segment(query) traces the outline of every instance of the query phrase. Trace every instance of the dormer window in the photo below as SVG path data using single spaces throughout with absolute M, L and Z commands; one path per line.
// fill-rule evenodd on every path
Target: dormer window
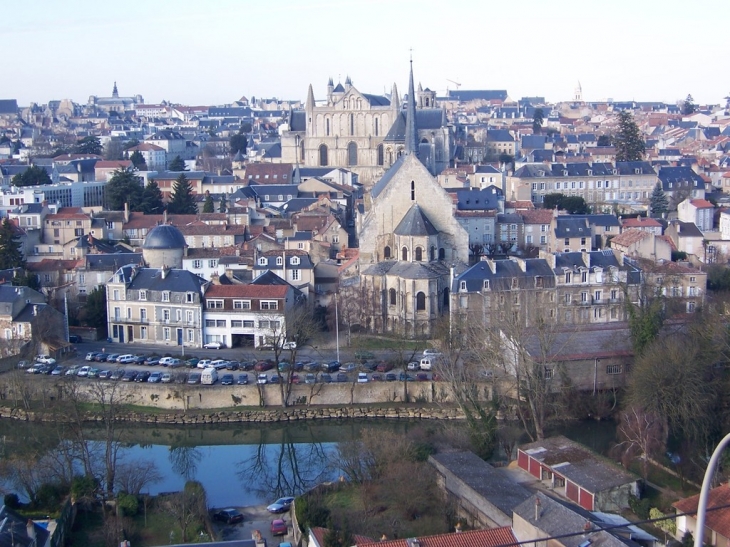
M 276 265 L 278 266 L 282 266 L 283 264 L 283 258 L 281 257 L 277 257 L 276 260 Z
M 300 264 L 300 260 L 299 257 L 295 256 L 291 258 L 291 264 L 294 265 L 298 265 Z
M 147 291 L 145 290 L 140 290 L 139 293 L 139 300 L 142 301 L 146 301 L 147 299 Z
M 483 288 L 484 290 L 488 290 L 489 288 L 489 280 L 484 280 L 483 283 Z
M 266 266 L 267 264 L 267 259 L 264 257 L 260 257 L 258 260 L 258 264 L 261 266 Z
M 467 290 L 466 283 L 465 281 L 461 281 L 460 284 L 460 289 L 461 291 L 465 291 Z
M 165 302 L 169 302 L 170 300 L 170 292 L 168 291 L 163 291 L 162 294 L 162 301 Z
M 511 288 L 513 289 L 517 289 L 518 287 L 518 282 L 517 278 L 512 278 L 511 283 Z

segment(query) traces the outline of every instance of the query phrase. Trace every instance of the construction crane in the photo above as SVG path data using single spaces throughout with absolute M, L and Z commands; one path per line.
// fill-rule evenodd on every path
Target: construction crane
M 454 80 L 446 79 L 447 82 L 449 82 L 453 83 L 456 87 L 457 91 L 461 86 L 462 84 L 455 81 Z M 449 90 L 447 85 L 446 91 L 447 95 Z

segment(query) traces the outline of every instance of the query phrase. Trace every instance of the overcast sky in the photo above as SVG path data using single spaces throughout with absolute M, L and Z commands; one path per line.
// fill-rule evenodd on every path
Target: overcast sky
M 645 0 L 519 0 L 515 1 L 453 0 L 125 0 L 117 2 L 81 0 L 23 0 L 2 2 L 0 37 L 5 45 L 0 80 L 0 99 L 15 98 L 23 105 L 67 98 L 84 103 L 89 95 L 108 96 L 116 79 L 121 96 L 141 94 L 147 103 L 169 101 L 191 105 L 226 104 L 245 96 L 305 99 L 308 84 L 312 82 L 316 100 L 325 97 L 327 78 L 344 80 L 348 73 L 360 92 L 381 93 L 396 82 L 402 95 L 407 89 L 409 51 L 412 47 L 415 79 L 440 93 L 460 82 L 462 89 L 506 89 L 512 98 L 539 94 L 550 101 L 569 100 L 580 80 L 585 100 L 652 100 L 675 101 L 691 93 L 698 103 L 721 103 L 730 90 L 730 73 L 724 58 L 726 26 L 729 21 L 727 0 L 703 0 L 692 2 Z

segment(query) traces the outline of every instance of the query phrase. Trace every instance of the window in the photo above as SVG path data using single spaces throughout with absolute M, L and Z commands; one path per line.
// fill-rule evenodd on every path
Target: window
M 390 290 L 389 288 L 389 301 L 391 306 L 395 306 L 396 304 L 397 294 L 395 289 L 391 288 Z
M 587 271 L 583 271 L 581 275 L 581 281 L 582 283 L 586 283 L 588 280 L 588 273 Z
M 416 296 L 416 307 L 417 311 L 425 311 L 426 309 L 426 298 L 425 293 L 421 292 L 419 292 Z
M 291 271 L 290 269 L 291 276 L 291 280 L 295 281 L 299 281 L 301 278 L 301 270 L 297 269 L 292 269 Z
M 570 241 L 568 237 L 564 238 L 564 243 L 566 246 L 570 245 Z
M 694 302 L 687 302 L 687 312 L 690 313 L 694 313 L 696 309 L 696 303 Z
M 572 299 L 572 297 L 570 293 L 566 293 L 564 299 L 565 297 L 565 302 L 566 304 L 570 304 Z
M 566 272 L 565 275 L 565 283 L 567 284 L 571 283 L 571 278 L 572 276 L 571 272 Z
M 484 280 L 483 285 L 483 289 L 488 290 L 489 288 L 489 280 Z
M 610 375 L 614 375 L 621 374 L 622 370 L 622 366 L 618 364 L 614 364 L 610 365 L 606 365 L 606 374 Z
M 411 201 L 415 201 L 415 181 L 411 181 Z
M 174 311 L 176 311 L 175 317 L 176 315 L 176 321 L 178 322 L 182 321 L 182 310 L 178 309 Z
M 189 342 L 193 342 L 194 340 L 194 331 L 191 329 L 187 329 L 187 341 Z
M 444 248 L 440 248 L 439 251 L 439 260 L 445 260 L 445 250 Z
M 358 156 L 357 144 L 353 142 L 350 142 L 347 147 L 348 166 L 356 166 L 358 160 L 357 156 Z
M 241 320 L 231 320 L 231 327 L 234 328 L 242 328 L 243 326 L 243 321 Z
M 585 246 L 586 244 L 586 238 L 581 238 L 581 243 L 580 241 L 581 246 Z
M 171 329 L 168 327 L 164 327 L 163 330 L 163 339 L 167 341 L 168 341 L 172 338 L 170 336 L 171 332 Z
M 553 372 L 554 372 L 552 368 L 545 368 L 544 373 L 544 378 L 547 380 L 549 380 L 553 378 Z
M 322 144 L 319 148 L 319 162 L 320 166 L 327 166 L 328 164 L 328 150 L 326 145 Z
M 246 328 L 254 328 L 254 321 L 252 320 L 244 320 L 243 323 L 243 327 Z
M 349 120 L 350 130 L 350 135 L 353 136 L 355 132 L 354 131 L 354 114 L 350 114 Z
M 140 321 L 142 322 L 146 322 L 147 320 L 147 312 L 146 308 L 141 308 L 140 311 Z
M 208 262 L 208 266 L 209 268 L 213 268 L 217 267 L 218 263 L 217 259 L 210 259 Z
M 120 293 L 118 289 L 114 289 L 113 292 L 113 300 L 119 300 Z
M 140 329 L 140 339 L 147 339 L 147 327 L 145 326 L 141 326 Z
M 268 263 L 266 257 L 260 257 L 258 260 L 258 264 L 261 266 L 266 266 Z
M 169 302 L 170 300 L 170 292 L 168 291 L 163 291 L 162 294 L 162 301 L 165 302 Z
M 300 261 L 299 257 L 295 256 L 293 256 L 290 261 L 291 265 L 299 265 L 300 263 Z
M 423 258 L 423 252 L 421 247 L 417 247 L 415 251 L 415 260 L 420 262 Z
M 325 122 L 326 126 L 326 136 L 329 136 L 330 134 L 330 120 L 328 117 Z
M 602 293 L 599 289 L 598 291 L 595 291 L 594 296 L 595 301 L 600 302 L 601 300 Z
M 263 300 L 261 301 L 260 302 L 260 309 L 263 310 L 277 310 L 278 308 L 278 302 L 276 301 L 269 301 Z
M 588 293 L 586 292 L 581 292 L 581 302 L 588 302 Z
M 216 327 L 226 327 L 226 320 L 216 320 Z
M 374 132 L 375 136 L 379 136 L 379 120 L 380 119 L 376 118 L 374 120 Z M 378 148 L 382 150 L 382 145 L 381 144 Z M 382 165 L 382 163 L 379 163 L 379 165 Z
M 215 327 L 216 321 L 211 319 L 206 319 L 205 322 L 205 326 L 208 327 Z
M 186 321 L 188 324 L 192 324 L 194 320 L 193 312 L 189 310 L 186 313 Z
M 223 300 L 215 300 L 209 299 L 206 301 L 206 305 L 207 309 L 223 309 Z
M 389 246 L 385 246 L 384 251 L 384 258 L 386 259 L 390 259 L 391 257 L 391 250 Z
M 139 293 L 139 300 L 142 301 L 146 301 L 147 299 L 147 291 L 145 290 L 140 290 Z
M 127 319 L 131 319 L 132 317 L 132 309 L 128 307 L 126 309 L 126 315 Z
M 251 309 L 251 301 L 249 300 L 234 300 L 233 305 L 234 309 L 247 309 L 245 310 Z
M 696 277 L 692 276 L 690 278 L 690 282 L 694 283 L 695 281 L 696 283 Z
M 84 235 L 83 228 L 77 228 L 74 230 L 74 234 L 76 237 L 80 237 Z
M 404 246 L 402 249 L 402 261 L 407 261 L 408 259 L 408 251 L 407 247 Z
M 547 243 L 547 241 L 546 236 L 542 235 L 540 237 L 540 244 L 543 245 Z
M 193 303 L 195 298 L 194 299 L 195 294 L 191 292 L 187 292 L 189 293 L 186 293 L 186 302 L 189 303 Z
M 466 281 L 461 281 L 460 284 L 460 290 L 462 291 L 466 291 L 467 289 Z
M 163 319 L 165 322 L 169 322 L 170 318 L 170 310 L 168 309 L 164 309 L 163 312 Z
M 377 148 L 377 165 L 379 166 L 383 166 L 384 164 L 384 151 L 383 146 L 381 143 Z M 377 125 L 377 121 L 376 119 L 376 123 Z
M 599 307 L 595 308 L 594 309 L 594 318 L 597 319 L 603 318 L 602 317 L 602 311 L 603 309 Z

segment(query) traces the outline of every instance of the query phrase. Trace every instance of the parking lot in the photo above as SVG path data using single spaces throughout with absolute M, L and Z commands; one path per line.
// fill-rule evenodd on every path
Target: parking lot
M 244 518 L 243 522 L 230 525 L 218 522 L 214 522 L 214 531 L 217 539 L 221 541 L 227 541 L 243 539 L 251 539 L 256 531 L 260 532 L 262 538 L 266 540 L 268 547 L 276 547 L 279 543 L 286 542 L 293 542 L 292 533 L 292 525 L 290 516 L 288 512 L 283 514 L 275 515 L 268 512 L 265 505 L 260 505 L 256 506 L 242 507 L 235 508 L 243 514 Z M 279 518 L 284 519 L 288 526 L 287 534 L 280 536 L 273 536 L 270 530 L 271 525 L 271 521 Z

